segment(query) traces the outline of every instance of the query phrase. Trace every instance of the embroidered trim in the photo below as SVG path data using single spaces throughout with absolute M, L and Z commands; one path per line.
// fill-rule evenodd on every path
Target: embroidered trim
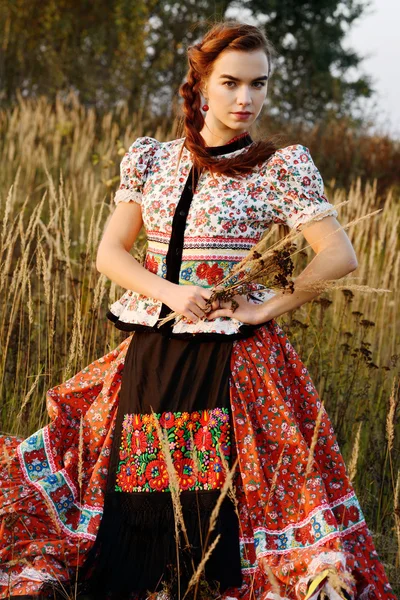
M 86 504 L 82 505 L 76 501 L 77 495 L 77 490 L 65 469 L 57 470 L 51 452 L 48 436 L 48 426 L 32 435 L 21 443 L 17 448 L 18 458 L 25 480 L 31 484 L 46 500 L 54 509 L 52 516 L 68 536 L 93 540 L 97 537 L 94 533 L 97 529 L 102 513 L 102 508 L 92 506 Z
M 323 506 L 305 522 L 293 524 L 283 531 L 279 530 L 275 532 L 262 528 L 255 529 L 254 540 L 257 556 L 279 553 L 280 554 L 288 552 L 295 548 L 300 549 L 306 548 L 357 529 L 361 526 L 365 526 L 365 520 L 357 498 L 354 493 L 350 498 L 348 497 L 335 506 Z
M 184 412 L 164 412 L 156 415 L 167 436 L 170 451 L 179 481 L 180 489 L 192 491 L 197 490 L 208 490 L 221 488 L 225 479 L 225 474 L 221 452 L 227 461 L 230 455 L 230 435 L 229 414 L 227 408 L 215 408 L 192 413 Z M 155 426 L 153 415 L 130 414 L 126 413 L 123 420 L 120 450 L 120 461 L 117 468 L 115 491 L 134 492 L 170 491 L 168 474 L 165 460 Z

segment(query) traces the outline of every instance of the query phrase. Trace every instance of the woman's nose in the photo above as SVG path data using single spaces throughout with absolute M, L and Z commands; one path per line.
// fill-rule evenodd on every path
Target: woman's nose
M 237 99 L 237 103 L 240 105 L 246 105 L 251 103 L 251 96 L 250 91 L 248 87 L 240 88 Z

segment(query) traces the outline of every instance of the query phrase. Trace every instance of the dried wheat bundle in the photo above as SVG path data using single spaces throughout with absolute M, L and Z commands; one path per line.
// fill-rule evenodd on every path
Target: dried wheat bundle
M 241 261 L 236 264 L 227 275 L 211 288 L 212 293 L 206 304 L 208 308 L 204 312 L 204 318 L 211 312 L 211 303 L 217 301 L 231 302 L 231 307 L 233 311 L 237 308 L 238 304 L 234 298 L 236 294 L 245 295 L 254 291 L 254 284 L 262 283 L 266 288 L 282 292 L 294 293 L 294 282 L 291 276 L 294 268 L 292 258 L 299 252 L 295 243 L 302 235 L 302 228 L 299 230 L 293 230 L 271 245 L 267 245 L 274 229 L 269 230 Z M 319 293 L 331 289 L 353 289 L 360 292 L 375 293 L 389 292 L 390 290 L 359 285 L 345 284 L 338 284 L 336 280 L 320 280 L 307 287 L 297 285 L 296 289 L 307 291 L 315 291 Z M 339 229 L 345 230 L 359 222 L 375 215 L 381 211 L 377 210 L 350 222 L 344 226 L 340 225 Z M 173 319 L 180 320 L 184 316 L 174 311 L 158 322 L 157 327 L 161 326 Z M 313 222 L 320 220 L 325 213 L 329 214 L 330 208 L 307 221 L 307 226 Z M 337 208 L 349 201 L 344 201 L 336 205 Z M 324 239 L 337 231 L 336 230 L 320 239 Z
M 292 292 L 294 284 L 291 276 L 294 266 L 290 256 L 297 250 L 292 240 L 300 235 L 291 231 L 278 242 L 268 247 L 267 242 L 269 235 L 263 237 L 240 262 L 235 265 L 228 275 L 212 287 L 212 294 L 207 303 L 211 308 L 211 303 L 216 300 L 231 301 L 233 309 L 238 305 L 232 297 L 237 294 L 244 295 L 254 290 L 254 284 L 262 281 L 264 285 L 272 289 L 287 290 Z M 177 317 L 182 317 L 178 312 L 172 312 L 158 323 L 158 327 Z M 206 316 L 211 309 L 204 312 Z

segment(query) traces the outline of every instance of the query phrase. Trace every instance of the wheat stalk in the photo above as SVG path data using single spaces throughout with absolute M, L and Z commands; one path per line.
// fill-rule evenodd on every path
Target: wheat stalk
M 197 586 L 206 564 L 213 551 L 217 545 L 221 536 L 222 535 L 218 534 L 215 539 L 207 550 L 207 551 L 203 556 L 195 572 L 192 576 L 188 584 L 188 587 L 184 595 L 182 600 L 184 600 L 189 592 L 195 585 Z
M 211 533 L 214 531 L 222 504 L 223 501 L 232 487 L 238 461 L 238 459 L 236 459 L 231 468 L 226 475 L 225 479 L 216 503 L 211 513 L 206 539 L 202 551 L 202 558 L 196 570 L 189 583 L 185 594 L 183 600 L 193 586 L 196 586 L 194 594 L 196 598 L 199 581 L 206 563 L 217 543 L 220 536 L 218 535 L 212 544 L 209 547 L 209 541 Z
M 322 417 L 325 411 L 324 405 L 324 401 L 321 400 L 321 405 L 317 415 L 317 418 L 315 423 L 313 435 L 312 440 L 310 446 L 308 458 L 305 472 L 304 477 L 306 481 L 311 471 L 314 458 L 314 452 L 317 441 L 318 440 L 320 424 L 321 424 Z
M 362 422 L 360 422 L 357 429 L 355 440 L 354 444 L 351 458 L 349 464 L 348 473 L 349 471 L 349 478 L 352 482 L 355 478 L 357 470 L 357 466 L 359 453 L 360 439 L 362 426 Z
M 394 434 L 394 422 L 397 408 L 399 400 L 396 397 L 398 390 L 400 379 L 393 378 L 392 387 L 389 399 L 389 410 L 387 415 L 386 424 L 386 435 L 388 443 L 388 451 L 391 452 L 393 448 Z
M 394 513 L 395 529 L 397 540 L 397 563 L 400 563 L 400 468 L 397 473 L 397 477 L 396 482 L 394 494 Z
M 19 411 L 16 418 L 18 422 L 20 421 L 23 415 L 24 410 L 36 388 L 43 370 L 43 368 L 41 368 L 39 372 L 36 376 L 35 380 L 32 385 L 25 397 L 22 403 Z

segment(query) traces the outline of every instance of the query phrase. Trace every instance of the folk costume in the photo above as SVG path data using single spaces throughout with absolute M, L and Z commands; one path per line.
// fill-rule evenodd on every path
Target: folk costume
M 395 600 L 355 495 L 327 413 L 323 409 L 312 463 L 307 467 L 313 434 L 321 402 L 307 370 L 280 326 L 273 319 L 253 327 L 228 316 L 190 324 L 184 317 L 156 326 L 171 310 L 160 301 L 129 290 L 111 306 L 108 315 L 118 328 L 132 334 L 119 346 L 46 394 L 51 423 L 25 440 L 2 437 L 1 489 L 0 598 L 38 597 L 52 583 L 72 581 L 78 567 L 96 598 L 160 598 L 182 598 L 193 572 L 212 543 L 217 542 L 205 565 L 204 580 L 226 600 L 317 599 L 323 591 L 329 599 Z M 190 154 L 180 139 L 162 143 L 150 137 L 137 138 L 121 161 L 121 183 L 114 202 L 139 202 L 148 241 L 145 268 L 177 284 L 211 287 L 231 271 L 274 222 L 299 229 L 311 218 L 338 214 L 325 196 L 322 178 L 305 146 L 293 145 L 278 150 L 270 159 L 240 178 L 194 172 Z M 187 538 L 179 534 L 180 548 L 176 545 L 173 501 L 163 442 L 167 446 L 177 474 Z M 226 157 L 245 153 L 253 141 L 247 132 L 224 145 L 207 148 L 211 156 Z M 227 473 L 237 458 L 234 495 L 224 497 L 212 532 L 208 534 L 211 517 Z M 257 283 L 248 298 L 251 303 L 263 302 L 274 292 Z M 335 574 L 342 584 L 334 586 Z

